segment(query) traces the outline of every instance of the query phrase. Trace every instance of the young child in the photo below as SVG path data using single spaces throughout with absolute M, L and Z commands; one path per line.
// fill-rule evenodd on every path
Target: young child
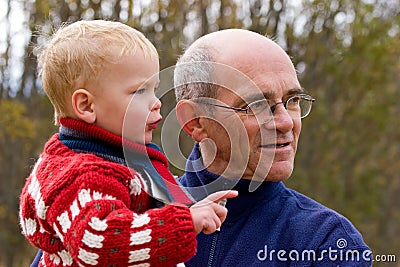
M 218 192 L 188 208 L 186 204 L 191 204 L 190 198 L 181 190 L 168 170 L 166 157 L 151 144 L 152 133 L 161 119 L 160 112 L 161 103 L 155 96 L 154 91 L 158 84 L 159 63 L 156 48 L 140 32 L 119 22 L 98 21 L 80 21 L 59 29 L 38 55 L 39 67 L 44 90 L 54 106 L 56 124 L 60 125 L 59 132 L 50 138 L 27 180 L 20 199 L 20 221 L 25 237 L 43 252 L 38 266 L 173 266 L 192 257 L 196 251 L 196 234 L 201 232 L 212 233 L 219 227 L 226 217 L 226 209 L 216 203 L 224 199 L 237 196 L 235 191 Z M 171 202 L 165 205 L 148 195 L 150 191 Z

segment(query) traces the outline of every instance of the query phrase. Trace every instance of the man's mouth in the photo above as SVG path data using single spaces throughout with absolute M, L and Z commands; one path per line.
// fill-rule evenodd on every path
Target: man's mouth
M 276 149 L 283 148 L 289 146 L 291 142 L 286 142 L 284 143 L 279 143 L 273 144 L 261 145 L 261 148 Z

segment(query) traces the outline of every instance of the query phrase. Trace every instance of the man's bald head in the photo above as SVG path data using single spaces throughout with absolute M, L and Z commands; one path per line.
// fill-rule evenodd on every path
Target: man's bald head
M 199 98 L 199 97 L 216 98 L 218 87 L 211 83 L 219 83 L 212 76 L 212 72 L 215 72 L 216 62 L 219 66 L 224 65 L 234 69 L 241 73 L 243 69 L 247 69 L 256 68 L 260 66 L 264 68 L 265 73 L 278 71 L 282 67 L 283 71 L 291 70 L 292 74 L 297 75 L 294 67 L 289 57 L 283 49 L 271 39 L 267 37 L 251 31 L 240 29 L 228 29 L 211 33 L 201 37 L 191 44 L 178 61 L 176 67 L 174 74 L 175 91 L 177 100 Z M 207 81 L 210 84 L 206 85 Z
M 201 49 L 207 49 L 210 53 L 215 62 L 222 63 L 224 62 L 224 58 L 233 56 L 237 57 L 243 54 L 247 56 L 250 49 L 252 50 L 269 52 L 274 53 L 285 53 L 282 48 L 269 38 L 267 37 L 251 31 L 240 29 L 228 29 L 211 33 L 201 37 L 194 42 L 185 52 L 189 54 L 194 50 Z

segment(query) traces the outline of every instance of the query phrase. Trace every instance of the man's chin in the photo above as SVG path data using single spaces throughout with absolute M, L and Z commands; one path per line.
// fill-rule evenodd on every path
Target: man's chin
M 281 161 L 267 162 L 259 163 L 257 167 L 253 169 L 253 173 L 248 173 L 251 174 L 247 176 L 246 179 L 260 182 L 269 181 L 277 182 L 278 181 L 283 181 L 289 178 L 292 173 L 294 165 L 292 161 L 288 160 Z
M 280 162 L 278 163 L 273 163 L 271 167 L 266 178 L 266 181 L 270 181 L 274 182 L 283 181 L 287 180 L 291 175 L 293 171 L 293 164 L 286 162 Z

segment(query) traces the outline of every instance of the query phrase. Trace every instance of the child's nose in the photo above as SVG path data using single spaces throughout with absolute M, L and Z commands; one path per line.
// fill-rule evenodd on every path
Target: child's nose
M 161 101 L 157 98 L 156 97 L 156 101 L 152 107 L 152 111 L 154 111 L 160 109 L 162 104 L 161 105 Z

